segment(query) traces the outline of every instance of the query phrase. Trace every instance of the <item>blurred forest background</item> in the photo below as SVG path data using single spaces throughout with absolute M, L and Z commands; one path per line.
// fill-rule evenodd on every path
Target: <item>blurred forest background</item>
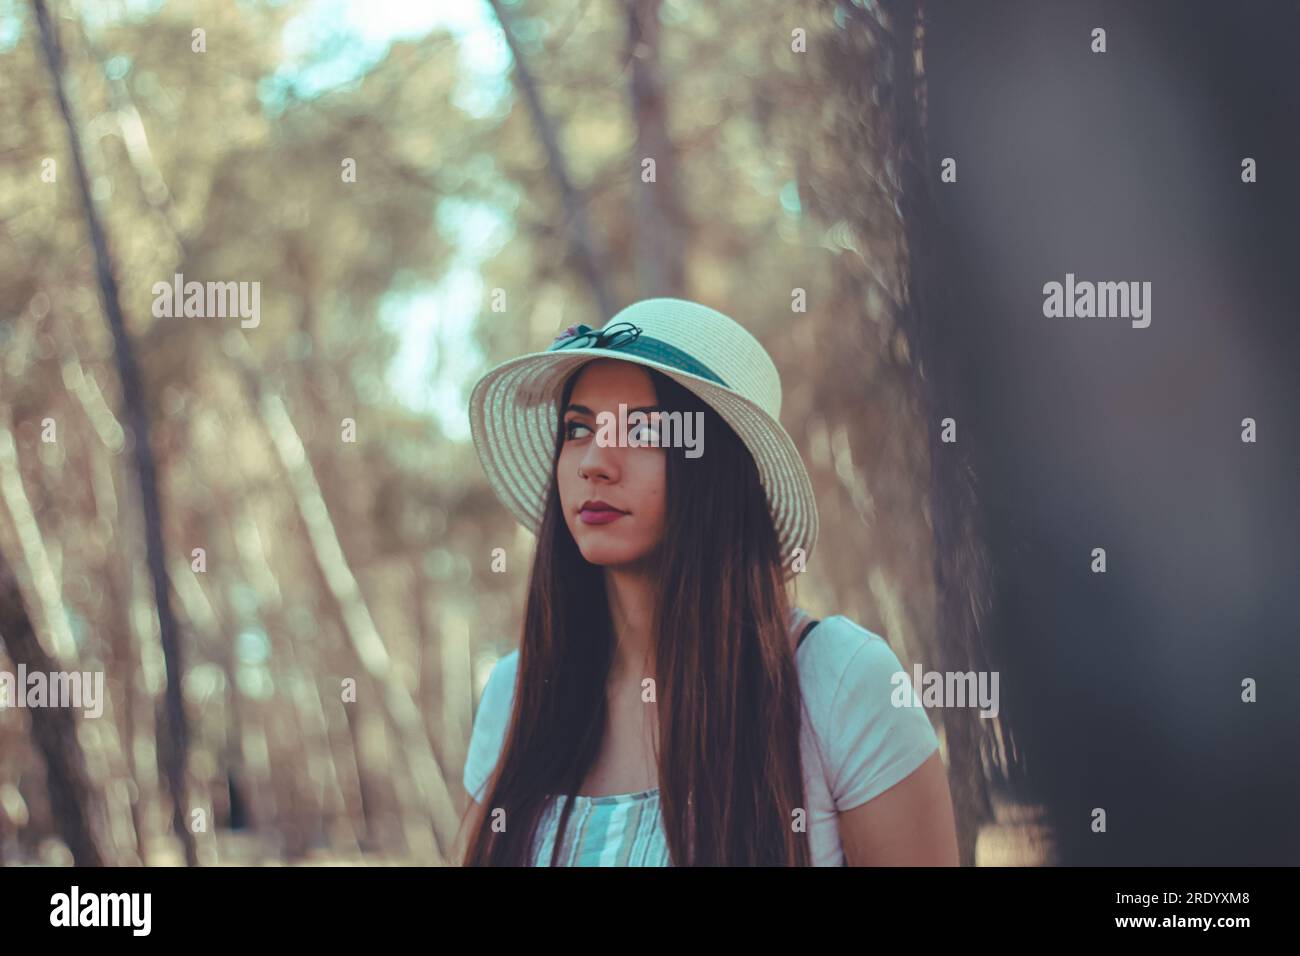
M 808 608 L 849 615 L 887 636 L 904 659 L 933 659 L 934 594 L 927 520 L 927 438 L 911 388 L 907 344 L 900 330 L 899 176 L 887 115 L 893 61 L 883 11 L 815 3 L 755 14 L 750 5 L 662 2 L 377 3 L 135 2 L 49 2 L 69 108 L 139 368 L 153 454 L 175 640 L 161 634 L 130 425 L 65 122 L 31 4 L 1 3 L 0 338 L 3 348 L 0 436 L 0 547 L 45 656 L 62 667 L 107 672 L 107 709 L 42 754 L 37 711 L 0 711 L 0 850 L 5 860 L 155 862 L 196 860 L 349 858 L 448 859 L 465 797 L 459 780 L 477 692 L 495 660 L 517 642 L 531 541 L 490 493 L 467 437 L 466 394 L 478 371 L 647 294 L 688 295 L 742 320 L 778 360 L 785 385 L 784 420 L 814 472 L 824 533 L 799 599 Z M 152 318 L 153 283 L 185 280 L 261 282 L 261 324 L 243 329 L 236 318 Z M 179 672 L 185 746 L 168 751 L 169 678 Z M 509 574 L 490 573 L 489 553 L 507 547 Z M 172 814 L 170 780 L 184 787 L 184 815 Z M 642 182 L 643 157 L 656 159 L 656 182 Z M 356 703 L 340 700 L 345 678 L 357 680 Z M 44 419 L 56 422 L 57 441 L 41 441 Z M 492 312 L 492 290 L 505 290 L 505 311 Z M 46 157 L 55 159 L 55 182 L 40 178 Z
M 0 863 L 152 863 L 453 862 L 465 795 L 459 782 L 478 694 L 494 662 L 516 645 L 532 542 L 490 492 L 468 439 L 467 391 L 481 370 L 647 295 L 683 295 L 739 318 L 775 356 L 784 384 L 783 422 L 803 451 L 818 493 L 822 538 L 798 587 L 800 604 L 817 614 L 844 613 L 887 638 L 906 666 L 988 668 L 982 642 L 992 579 L 980 539 L 973 472 L 956 447 L 936 462 L 936 431 L 966 357 L 940 332 L 942 239 L 932 227 L 937 160 L 927 155 L 927 22 L 915 2 L 706 3 L 701 0 L 468 0 L 428 4 L 329 0 L 0 0 L 0 668 L 104 670 L 108 691 L 102 719 L 53 710 L 0 710 Z M 967 863 L 1051 862 L 1051 839 L 1039 809 L 1010 795 L 1025 769 L 1005 694 L 999 719 L 936 710 Z M 261 324 L 244 329 L 237 318 L 154 318 L 152 286 L 179 273 L 188 281 L 260 282 Z M 507 548 L 509 573 L 491 573 L 492 548 Z

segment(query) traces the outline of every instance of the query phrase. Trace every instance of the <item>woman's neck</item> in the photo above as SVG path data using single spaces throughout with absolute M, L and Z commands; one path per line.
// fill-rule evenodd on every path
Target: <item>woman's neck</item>
M 645 677 L 654 677 L 655 646 L 652 631 L 656 597 L 655 577 L 645 570 L 607 568 L 605 572 L 606 592 L 614 630 L 615 640 L 609 678 L 612 683 L 627 679 L 638 683 Z

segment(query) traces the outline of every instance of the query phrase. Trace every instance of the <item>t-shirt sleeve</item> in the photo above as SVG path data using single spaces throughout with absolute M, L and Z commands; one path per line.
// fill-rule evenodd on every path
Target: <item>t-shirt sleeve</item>
M 845 811 L 869 801 L 904 779 L 938 749 L 938 738 L 904 668 L 888 643 L 882 637 L 863 631 L 869 636 L 852 652 L 832 700 L 829 724 L 830 791 L 838 811 Z
M 517 658 L 517 650 L 497 662 L 486 683 L 474 721 L 463 774 L 463 784 L 468 794 L 479 803 L 485 798 L 485 785 L 495 768 L 501 750 L 511 714 Z

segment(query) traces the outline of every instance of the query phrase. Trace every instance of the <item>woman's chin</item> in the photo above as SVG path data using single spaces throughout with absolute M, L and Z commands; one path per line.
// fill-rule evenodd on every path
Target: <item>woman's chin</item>
M 583 557 L 591 564 L 608 568 L 614 568 L 628 563 L 628 557 L 614 549 L 598 547 L 582 549 Z
M 612 570 L 623 569 L 631 569 L 641 566 L 647 554 L 643 551 L 597 543 L 591 543 L 584 546 L 580 543 L 579 548 L 584 558 L 588 563 Z

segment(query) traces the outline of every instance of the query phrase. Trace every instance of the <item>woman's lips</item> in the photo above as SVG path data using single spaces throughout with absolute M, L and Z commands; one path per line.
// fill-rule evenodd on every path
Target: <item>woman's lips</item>
M 584 509 L 579 512 L 579 517 L 582 522 L 586 524 L 607 524 L 625 516 L 625 512 L 609 509 Z

